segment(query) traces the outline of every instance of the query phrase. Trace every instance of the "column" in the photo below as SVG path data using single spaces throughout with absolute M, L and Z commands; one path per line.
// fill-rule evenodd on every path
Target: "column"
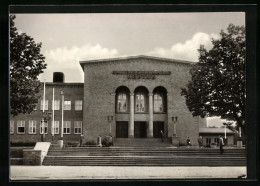
M 151 93 L 147 94 L 149 95 L 149 121 L 148 132 L 147 137 L 149 138 L 153 138 L 153 94 Z
M 172 117 L 175 117 L 176 115 L 176 113 L 174 109 L 174 105 L 173 98 L 172 94 L 168 93 L 167 96 L 167 115 L 168 121 L 166 129 L 167 128 L 168 137 L 174 136 L 178 135 L 175 133 L 177 133 L 176 128 L 176 124 L 172 121 Z
M 63 124 L 64 120 L 63 122 L 64 118 L 64 109 L 63 111 L 64 107 L 64 96 L 62 93 L 62 102 L 61 107 L 62 105 L 62 110 L 61 123 L 61 138 L 63 138 L 63 130 L 64 122 Z
M 173 136 L 177 136 L 176 133 L 176 123 L 173 123 Z
M 130 118 L 128 126 L 128 138 L 133 138 L 134 136 L 134 93 L 130 93 Z

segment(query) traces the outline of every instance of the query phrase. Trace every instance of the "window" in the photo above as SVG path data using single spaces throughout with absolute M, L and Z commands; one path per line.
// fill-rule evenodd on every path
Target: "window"
M 48 122 L 41 122 L 40 129 L 40 134 L 43 134 L 43 129 L 46 135 L 48 132 Z
M 163 100 L 161 94 L 156 93 L 155 95 L 154 93 L 154 112 L 163 112 Z
M 36 134 L 36 121 L 34 120 L 30 120 L 29 123 L 29 129 L 28 133 L 31 134 Z
M 206 138 L 206 145 L 210 145 L 211 143 L 211 138 Z
M 64 101 L 64 110 L 71 110 L 71 101 Z
M 219 144 L 219 138 L 214 138 L 214 142 L 217 144 Z
M 74 134 L 81 134 L 82 132 L 82 121 L 75 121 L 74 124 Z
M 119 93 L 118 96 L 118 100 L 117 111 L 120 112 L 126 112 L 127 110 L 127 97 L 125 93 Z
M 45 105 L 44 110 L 48 110 L 48 100 L 45 100 Z M 41 110 L 43 110 L 43 100 L 41 100 Z
M 71 122 L 69 121 L 64 121 L 63 132 L 65 134 L 70 134 Z
M 82 100 L 75 100 L 75 110 L 82 110 Z
M 52 104 L 52 109 L 55 110 L 60 110 L 60 100 L 54 100 L 54 109 Z
M 59 134 L 59 121 L 54 121 L 54 127 L 53 125 L 54 129 L 54 134 Z
M 17 133 L 20 134 L 25 134 L 25 121 L 17 121 Z
M 14 132 L 14 121 L 12 119 L 10 122 L 10 134 L 13 134 Z
M 145 110 L 145 104 L 144 95 L 142 94 L 137 94 L 136 97 L 136 112 L 144 112 Z

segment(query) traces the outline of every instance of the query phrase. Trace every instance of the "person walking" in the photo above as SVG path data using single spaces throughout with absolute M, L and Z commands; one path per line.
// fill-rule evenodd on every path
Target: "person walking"
M 162 130 L 160 131 L 161 135 L 161 141 L 164 142 L 164 138 L 163 140 L 164 137 L 164 134 Z
M 107 139 L 109 139 L 108 146 L 113 146 L 113 138 L 111 134 L 109 134 L 109 138 Z
M 100 135 L 99 135 L 97 139 L 97 145 L 98 147 L 102 147 L 102 139 Z
M 186 142 L 188 149 L 191 145 L 191 142 L 189 138 L 189 136 L 186 141 Z
M 82 133 L 80 136 L 80 146 L 82 146 L 83 145 L 83 141 L 84 137 Z
M 203 146 L 203 140 L 202 136 L 199 136 L 198 142 L 199 144 L 199 148 L 202 148 Z
M 223 148 L 224 144 L 224 141 L 221 135 L 220 134 L 219 139 L 220 153 L 221 154 L 223 154 L 224 150 Z

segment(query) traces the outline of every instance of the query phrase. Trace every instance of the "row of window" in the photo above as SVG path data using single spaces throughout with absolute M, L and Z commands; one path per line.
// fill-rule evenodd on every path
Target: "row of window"
M 61 106 L 60 102 L 62 101 L 58 100 L 54 100 L 54 103 L 52 100 L 52 110 L 60 110 L 60 104 Z M 83 106 L 82 102 L 83 104 L 82 100 L 75 100 L 75 110 L 82 110 L 82 104 Z M 64 101 L 63 108 L 63 110 L 71 110 L 71 101 Z M 44 110 L 48 110 L 48 100 L 45 100 L 45 103 L 44 100 L 41 100 L 41 105 L 40 109 L 43 110 L 43 105 L 45 105 L 44 108 Z
M 37 125 L 37 121 L 35 120 L 29 120 L 28 134 L 36 134 Z M 21 120 L 17 121 L 17 134 L 25 134 L 25 122 L 24 120 Z M 82 121 L 74 121 L 74 134 L 81 134 L 82 132 Z M 71 121 L 64 121 L 63 124 L 63 134 L 71 134 Z M 43 130 L 44 131 L 46 135 L 48 132 L 48 122 L 45 123 L 41 123 L 40 121 L 40 134 L 43 134 Z M 54 125 L 53 130 L 55 130 L 51 133 L 58 134 L 59 134 L 60 122 L 58 121 L 54 121 Z M 13 134 L 14 132 L 14 122 L 12 119 L 10 122 L 10 133 Z M 52 127 L 52 123 L 51 121 L 51 125 Z
M 117 111 L 120 112 L 126 112 L 127 110 L 127 98 L 126 93 L 120 93 L 118 94 L 117 105 Z M 135 106 L 135 111 L 138 112 L 145 112 L 145 95 L 140 93 L 138 93 L 137 95 L 136 93 Z M 153 106 L 154 108 L 154 112 L 163 112 L 163 98 L 162 94 L 157 93 L 153 95 L 154 100 L 154 104 Z

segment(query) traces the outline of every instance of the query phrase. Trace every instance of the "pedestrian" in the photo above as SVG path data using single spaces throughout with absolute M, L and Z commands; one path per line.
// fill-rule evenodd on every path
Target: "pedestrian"
M 108 145 L 111 146 L 113 146 L 113 138 L 111 134 L 109 134 L 109 141 Z
M 102 147 L 102 139 L 100 135 L 99 135 L 97 139 L 97 145 L 98 147 Z
M 82 133 L 80 136 L 80 146 L 82 146 L 83 141 L 84 137 Z
M 191 142 L 189 138 L 189 136 L 186 141 L 186 143 L 189 149 L 190 145 L 191 147 Z
M 164 142 L 164 134 L 162 130 L 160 131 L 161 135 L 161 141 Z
M 219 139 L 220 153 L 221 154 L 223 154 L 224 150 L 223 148 L 224 144 L 224 141 L 221 135 L 220 134 Z
M 203 146 L 203 140 L 202 136 L 199 136 L 198 142 L 199 144 L 199 148 L 202 148 Z

